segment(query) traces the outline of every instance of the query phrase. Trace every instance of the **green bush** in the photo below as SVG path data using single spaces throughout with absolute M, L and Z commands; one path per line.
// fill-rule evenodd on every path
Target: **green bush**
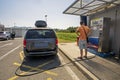
M 69 33 L 57 32 L 57 35 L 59 42 L 76 42 L 76 37 L 77 37 L 76 33 Z

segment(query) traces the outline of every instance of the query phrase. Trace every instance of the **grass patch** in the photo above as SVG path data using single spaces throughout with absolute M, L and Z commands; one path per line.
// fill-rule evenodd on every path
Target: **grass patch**
M 57 32 L 57 35 L 59 42 L 76 42 L 76 37 L 77 37 L 76 33 L 69 33 Z

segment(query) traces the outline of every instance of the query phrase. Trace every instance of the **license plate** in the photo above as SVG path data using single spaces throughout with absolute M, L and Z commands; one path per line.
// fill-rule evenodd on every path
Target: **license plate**
M 35 43 L 34 46 L 37 47 L 48 47 L 48 44 L 46 43 Z

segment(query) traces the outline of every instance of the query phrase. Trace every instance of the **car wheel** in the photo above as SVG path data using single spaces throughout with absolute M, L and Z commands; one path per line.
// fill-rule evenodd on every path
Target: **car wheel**
M 9 40 L 9 37 L 7 35 L 6 40 Z

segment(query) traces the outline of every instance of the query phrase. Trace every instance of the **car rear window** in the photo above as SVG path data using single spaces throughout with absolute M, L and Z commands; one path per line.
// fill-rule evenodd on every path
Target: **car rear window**
M 43 38 L 55 38 L 56 37 L 55 32 L 51 29 L 30 29 L 32 30 L 28 30 L 26 34 L 26 38 L 28 39 L 32 39 Z

